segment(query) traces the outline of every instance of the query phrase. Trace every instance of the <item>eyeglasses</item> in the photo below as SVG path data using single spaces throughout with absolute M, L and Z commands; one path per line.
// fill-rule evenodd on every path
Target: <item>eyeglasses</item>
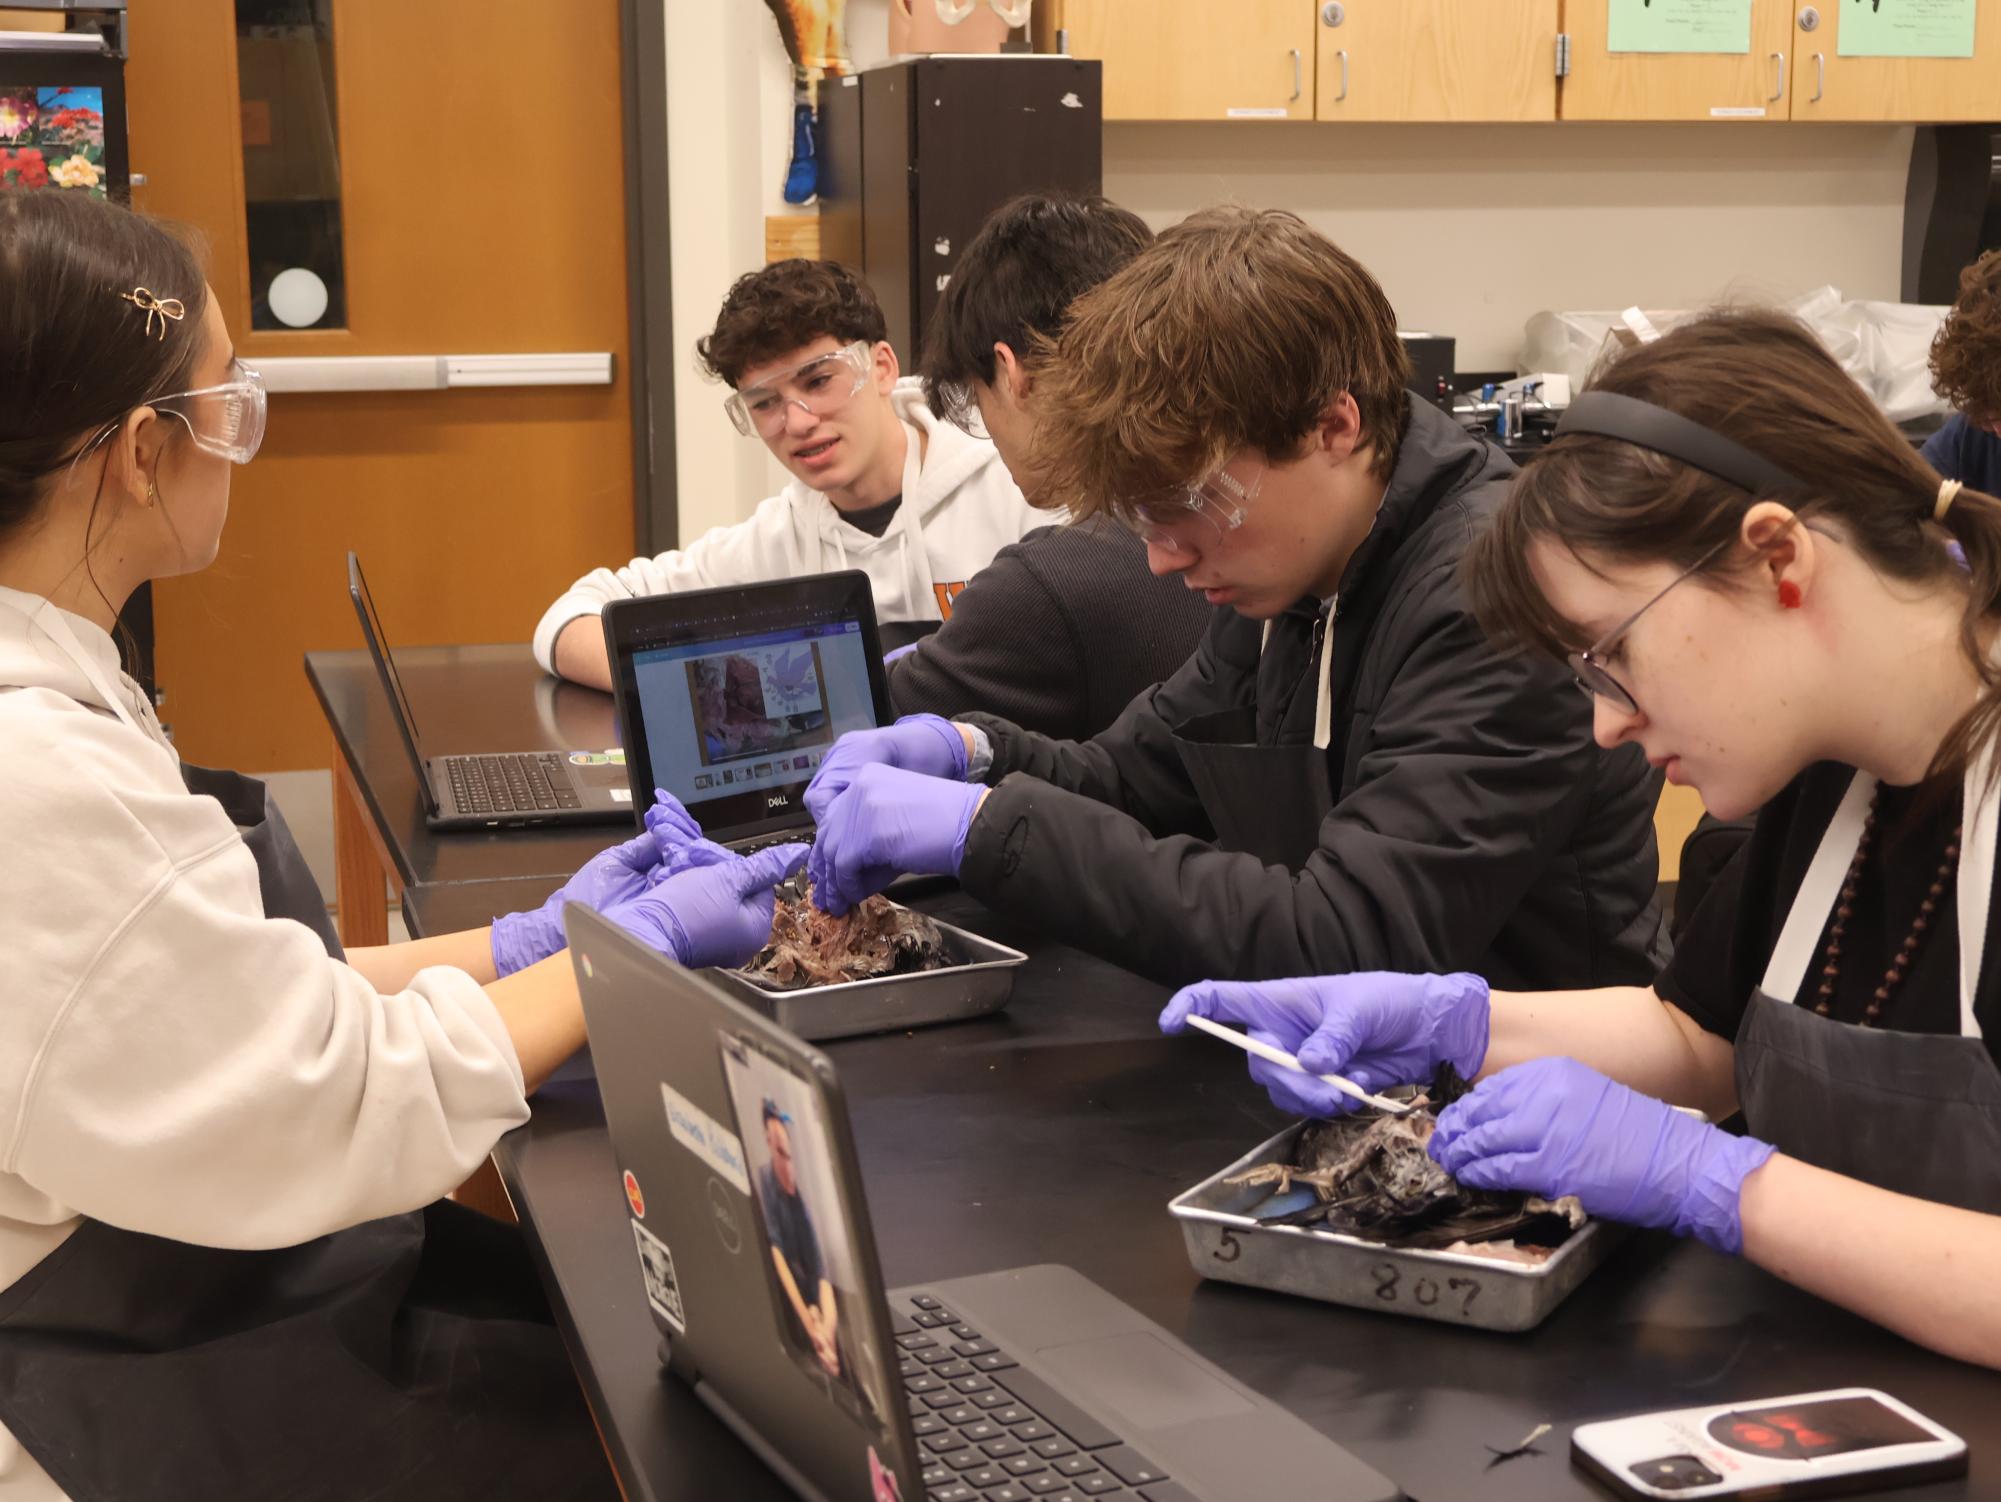
M 144 405 L 182 420 L 197 448 L 238 465 L 250 463 L 260 449 L 267 427 L 268 395 L 262 376 L 239 361 L 231 362 L 232 379 L 224 383 L 152 399 Z M 69 472 L 72 476 L 76 467 L 123 426 L 123 417 L 103 427 L 74 457 Z
M 1169 529 L 1192 514 L 1209 521 L 1219 536 L 1242 525 L 1261 488 L 1267 466 L 1262 460 L 1248 485 L 1221 468 L 1200 481 L 1172 488 L 1165 494 L 1134 503 L 1127 509 L 1127 526 L 1148 545 L 1171 549 L 1181 546 Z
M 1569 654 L 1566 659 L 1581 690 L 1593 698 L 1605 698 L 1627 714 L 1639 713 L 1638 705 L 1632 694 L 1605 668 L 1603 659 L 1633 627 L 1639 619 L 1668 593 L 1706 567 L 1734 542 L 1735 538 L 1726 538 L 1666 585 L 1643 605 L 1586 650 Z
M 725 400 L 725 410 L 740 435 L 770 438 L 783 429 L 789 408 L 795 405 L 815 417 L 827 417 L 842 409 L 866 385 L 873 370 L 872 348 L 867 341 L 857 341 L 838 350 L 806 360 L 756 386 L 741 388 Z

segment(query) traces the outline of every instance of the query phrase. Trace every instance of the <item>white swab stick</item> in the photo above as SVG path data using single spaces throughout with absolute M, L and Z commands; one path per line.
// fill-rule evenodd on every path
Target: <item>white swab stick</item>
M 1359 1101 L 1391 1114 L 1406 1114 L 1413 1109 L 1412 1104 L 1369 1093 L 1351 1080 L 1336 1074 L 1312 1075 L 1291 1055 L 1202 1016 L 1191 1014 L 1185 1019 L 1190 1026 L 1286 1069 L 1316 1078 Z

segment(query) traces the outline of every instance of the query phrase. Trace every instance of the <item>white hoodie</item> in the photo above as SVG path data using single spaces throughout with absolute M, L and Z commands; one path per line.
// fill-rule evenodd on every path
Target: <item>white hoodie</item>
M 458 969 L 427 968 L 397 995 L 383 995 L 298 922 L 265 918 L 254 859 L 219 802 L 186 791 L 176 755 L 103 630 L 28 593 L 0 591 L 0 956 L 0 1288 L 10 1286 L 89 1218 L 114 1226 L 199 1245 L 244 1249 L 284 1246 L 430 1203 L 467 1178 L 503 1132 L 528 1118 L 520 1065 L 498 1013 L 480 986 Z M 41 1501 L 62 1495 L 38 1465 L 0 1429 L 0 1497 Z
M 536 662 L 552 673 L 555 639 L 572 619 L 601 613 L 608 602 L 633 597 L 791 577 L 857 567 L 870 575 L 877 619 L 892 622 L 939 621 L 949 616 L 951 599 L 1001 548 L 1062 517 L 1028 507 L 992 445 L 931 414 L 917 378 L 904 378 L 894 387 L 890 402 L 908 433 L 901 507 L 880 539 L 846 522 L 827 497 L 796 478 L 740 524 L 712 529 L 687 547 L 633 560 L 621 569 L 598 568 L 572 585 L 543 615 L 532 637 Z

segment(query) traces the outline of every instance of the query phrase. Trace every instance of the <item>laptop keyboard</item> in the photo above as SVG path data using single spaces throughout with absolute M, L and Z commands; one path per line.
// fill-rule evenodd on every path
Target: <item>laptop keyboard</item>
M 549 752 L 470 757 L 463 756 L 444 759 L 456 811 L 467 814 L 507 813 L 580 808 L 582 802 L 563 764 L 563 753 Z
M 917 1444 L 924 1463 L 922 1482 L 926 1502 L 1125 1502 L 1196 1502 L 1195 1496 L 1108 1428 L 1028 1371 L 933 1296 L 915 1295 L 891 1309 L 893 1331 Z

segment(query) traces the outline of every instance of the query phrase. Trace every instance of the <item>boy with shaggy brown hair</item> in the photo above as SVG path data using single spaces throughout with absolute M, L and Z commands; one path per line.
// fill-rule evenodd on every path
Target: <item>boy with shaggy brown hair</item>
M 817 900 L 838 912 L 900 871 L 954 872 L 972 895 L 1066 940 L 1168 983 L 1384 970 L 1476 970 L 1520 987 L 1647 983 L 1655 972 L 1657 866 L 1651 819 L 1660 781 L 1634 745 L 1604 753 L 1593 743 L 1590 705 L 1561 667 L 1487 644 L 1460 585 L 1458 564 L 1497 506 L 1515 468 L 1501 452 L 1404 390 L 1409 370 L 1388 299 L 1367 271 L 1292 214 L 1225 206 L 1185 220 L 1076 302 L 1062 336 L 1035 366 L 1037 483 L 1080 518 L 1103 512 L 1141 534 L 1151 563 L 1222 609 L 1188 664 L 1088 742 L 1059 742 L 986 715 L 908 723 L 843 738 L 806 793 L 819 830 L 811 867 Z

